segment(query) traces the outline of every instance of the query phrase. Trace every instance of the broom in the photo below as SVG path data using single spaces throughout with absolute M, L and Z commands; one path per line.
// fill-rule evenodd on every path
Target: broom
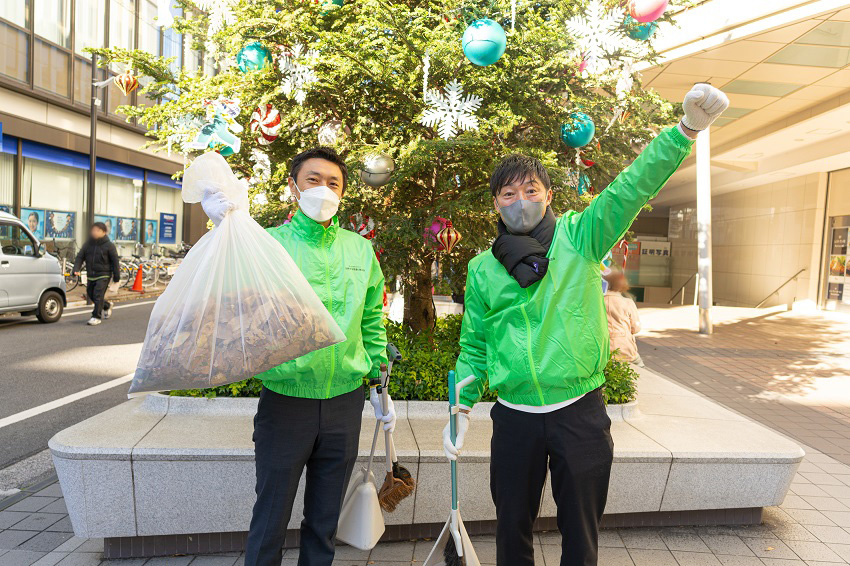
M 394 456 L 394 446 L 391 431 L 385 431 L 386 459 L 386 475 L 385 480 L 378 493 L 379 503 L 382 509 L 388 512 L 393 512 L 401 501 L 413 493 L 415 483 L 409 471 L 398 465 L 397 460 Z M 386 383 L 379 392 L 382 397 L 382 409 L 385 415 L 388 408 L 388 393 L 389 371 L 388 373 Z

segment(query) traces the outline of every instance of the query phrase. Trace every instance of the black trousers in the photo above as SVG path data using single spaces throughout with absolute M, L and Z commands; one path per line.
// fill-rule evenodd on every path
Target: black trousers
M 304 498 L 304 518 L 301 524 L 299 566 L 331 566 L 334 556 L 334 541 L 342 502 L 357 456 L 364 397 L 362 389 L 325 400 L 299 398 L 280 395 L 263 387 L 257 413 L 254 419 L 257 500 L 254 506 L 245 553 L 245 566 L 280 566 L 287 528 L 301 475 L 306 466 L 306 486 Z
M 111 277 L 106 277 L 94 280 L 88 280 L 87 285 L 87 295 L 94 304 L 92 314 L 92 318 L 102 318 L 102 312 L 104 308 L 108 310 L 111 308 L 111 304 L 105 300 L 105 296 Z
M 576 402 L 552 413 L 536 414 L 518 411 L 496 403 L 491 411 L 493 434 L 491 442 L 491 491 L 497 512 L 497 565 L 502 566 L 534 566 L 532 528 L 539 511 L 548 466 L 551 476 L 552 491 L 557 507 L 557 524 L 562 537 L 561 566 L 596 566 L 598 556 L 598 529 L 606 503 L 613 453 L 613 442 L 610 432 L 610 422 L 603 403 L 601 389 L 596 389 Z

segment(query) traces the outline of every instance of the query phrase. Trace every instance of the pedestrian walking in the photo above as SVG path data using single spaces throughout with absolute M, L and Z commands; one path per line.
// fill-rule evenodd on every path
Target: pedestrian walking
M 102 320 L 110 318 L 112 305 L 104 299 L 111 280 L 117 283 L 120 279 L 120 267 L 119 258 L 116 247 L 109 237 L 106 225 L 102 222 L 95 222 L 90 229 L 89 238 L 82 247 L 76 257 L 73 272 L 79 277 L 83 264 L 87 268 L 87 296 L 94 306 L 91 317 L 86 324 L 92 326 L 101 324 Z
M 331 566 L 335 552 L 335 536 L 343 499 L 357 457 L 364 397 L 364 377 L 369 381 L 371 405 L 387 431 L 394 429 L 396 417 L 391 398 L 385 414 L 375 387 L 380 383 L 380 366 L 386 363 L 386 332 L 382 322 L 384 278 L 371 243 L 360 235 L 340 228 L 337 214 L 340 198 L 344 195 L 348 174 L 345 162 L 330 148 L 320 147 L 307 150 L 292 158 L 288 185 L 299 206 L 290 222 L 267 230 L 283 245 L 346 336 L 346 341 L 305 355 L 256 376 L 263 382 L 254 428 L 257 501 L 254 506 L 245 551 L 245 566 L 280 566 L 284 542 L 300 478 L 306 467 L 303 519 L 300 531 L 299 566 Z M 213 186 L 203 196 L 202 207 L 216 226 L 234 205 Z
M 608 283 L 608 288 L 603 298 L 607 315 L 610 349 L 617 360 L 636 364 L 641 367 L 644 365 L 638 351 L 635 335 L 640 331 L 641 325 L 636 304 L 632 297 L 626 295 L 630 287 L 628 280 L 624 272 L 618 269 L 614 269 L 604 278 Z
M 598 559 L 598 530 L 606 502 L 613 455 L 613 443 L 601 389 L 605 379 L 603 371 L 610 355 L 606 313 L 599 278 L 599 263 L 622 237 L 646 202 L 655 196 L 688 155 L 698 131 L 707 128 L 728 106 L 726 95 L 709 85 L 700 83 L 684 96 L 684 117 L 678 126 L 662 131 L 618 177 L 581 212 L 571 211 L 557 219 L 549 206 L 553 196 L 550 177 L 539 160 L 517 155 L 506 157 L 491 176 L 490 185 L 495 209 L 499 212 L 498 236 L 491 247 L 469 263 L 459 355 L 455 370 L 460 380 L 474 375 L 475 381 L 461 393 L 455 443 L 447 427 L 444 433 L 444 449 L 449 460 L 457 458 L 471 421 L 467 412 L 482 396 L 486 381 L 499 397 L 491 412 L 493 427 L 491 446 L 490 483 L 497 514 L 496 541 L 498 566 L 534 566 L 532 527 L 538 513 L 547 472 L 551 474 L 552 491 L 557 508 L 557 524 L 562 537 L 561 566 L 596 566 Z

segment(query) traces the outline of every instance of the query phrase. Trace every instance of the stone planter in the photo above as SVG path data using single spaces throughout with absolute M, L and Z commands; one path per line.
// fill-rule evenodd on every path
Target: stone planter
M 173 541 L 176 534 L 184 545 L 172 552 L 214 552 L 212 546 L 193 547 L 201 533 L 216 533 L 200 540 L 219 541 L 218 551 L 238 547 L 249 522 L 254 499 L 253 422 L 257 399 L 171 397 L 154 394 L 130 400 L 56 434 L 49 443 L 76 536 L 105 538 L 109 557 L 168 553 L 169 547 L 132 546 L 142 540 Z M 637 525 L 737 523 L 759 522 L 762 507 L 781 504 L 804 452 L 790 440 L 660 376 L 642 369 L 639 384 L 640 412 L 636 403 L 608 406 L 615 449 L 606 516 L 609 525 Z M 447 517 L 449 468 L 443 454 L 441 433 L 447 418 L 446 402 L 395 402 L 399 419 L 394 437 L 400 462 L 417 478 L 418 489 L 392 513 L 385 516 L 388 537 L 428 537 Z M 463 453 L 463 472 L 460 477 L 465 521 L 485 533 L 492 529 L 495 512 L 489 492 L 491 403 L 476 404 Z M 375 422 L 371 406 L 364 404 L 359 460 L 366 463 Z M 540 514 L 542 524 L 554 526 L 556 512 L 548 481 Z M 301 518 L 303 486 L 297 498 L 289 528 L 297 528 Z M 381 482 L 383 471 L 379 462 L 374 472 Z M 126 548 L 132 548 L 131 554 L 115 554 Z

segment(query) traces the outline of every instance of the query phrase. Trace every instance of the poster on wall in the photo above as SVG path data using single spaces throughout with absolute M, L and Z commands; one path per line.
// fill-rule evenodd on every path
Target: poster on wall
M 32 234 L 40 240 L 44 238 L 44 230 L 45 212 L 43 209 L 21 208 L 21 219 L 27 226 Z
M 75 227 L 76 213 L 69 211 L 64 211 L 46 210 L 47 223 L 45 228 L 46 237 L 58 239 L 75 239 Z
M 847 249 L 848 239 L 848 228 L 833 228 L 832 241 L 832 249 L 831 254 L 836 255 L 846 255 L 848 251 Z
M 135 218 L 117 217 L 117 230 L 116 241 L 135 241 L 137 238 L 137 221 Z
M 842 277 L 845 275 L 846 267 L 846 255 L 834 255 L 830 257 L 829 272 L 830 276 L 837 277 Z
M 844 284 L 840 283 L 829 283 L 828 288 L 827 299 L 837 301 L 842 299 L 844 287 Z
M 144 244 L 155 244 L 157 240 L 157 220 L 145 220 L 145 235 Z
M 176 244 L 176 228 L 177 218 L 176 214 L 160 213 L 159 236 L 159 240 L 160 244 Z
M 110 239 L 114 241 L 116 239 L 117 225 L 116 217 L 104 215 L 94 215 L 94 222 L 101 222 L 105 224 L 107 228 L 107 234 Z

